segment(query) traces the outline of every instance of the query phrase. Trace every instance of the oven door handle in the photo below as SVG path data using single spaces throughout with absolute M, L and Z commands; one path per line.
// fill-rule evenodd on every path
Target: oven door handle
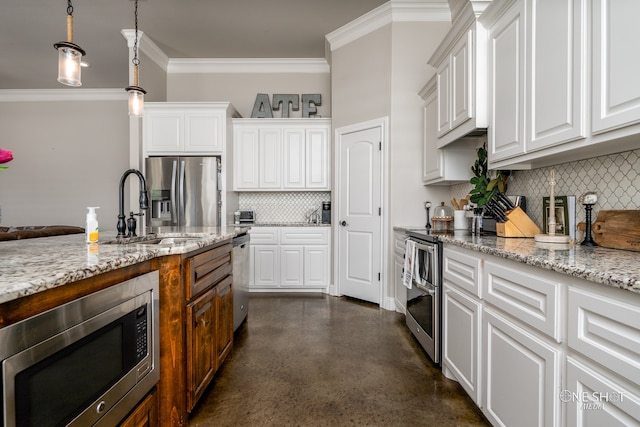
M 430 286 L 428 287 L 421 284 L 419 284 L 414 281 L 414 283 L 413 283 L 416 287 L 424 292 L 425 292 L 432 296 L 435 296 L 437 290 L 435 286 L 433 287 Z

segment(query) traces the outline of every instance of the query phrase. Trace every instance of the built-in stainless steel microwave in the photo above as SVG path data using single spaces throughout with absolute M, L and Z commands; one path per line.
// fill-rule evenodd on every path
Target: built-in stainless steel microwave
M 117 425 L 138 403 L 159 380 L 158 272 L 154 271 L 134 278 L 14 324 L 0 330 L 0 353 L 2 384 L 0 416 L 5 427 L 34 426 L 42 427 L 67 425 L 78 426 Z

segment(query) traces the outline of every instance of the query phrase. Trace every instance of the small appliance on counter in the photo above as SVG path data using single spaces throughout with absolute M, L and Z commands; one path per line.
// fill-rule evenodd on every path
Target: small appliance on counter
M 322 214 L 321 218 L 323 224 L 330 224 L 331 222 L 331 202 L 329 201 L 323 201 L 322 204 Z
M 239 213 L 239 220 L 240 224 L 251 224 L 255 223 L 255 217 L 256 219 L 255 211 L 251 210 L 240 210 Z

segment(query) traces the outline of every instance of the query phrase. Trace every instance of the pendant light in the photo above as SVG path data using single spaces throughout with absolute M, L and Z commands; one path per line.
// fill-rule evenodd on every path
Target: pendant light
M 53 46 L 59 51 L 58 66 L 58 82 L 70 86 L 78 87 L 82 85 L 81 80 L 81 59 L 86 53 L 81 47 L 73 43 L 73 8 L 71 0 L 68 0 L 67 11 L 67 41 L 56 42 Z
M 147 92 L 142 88 L 138 86 L 139 73 L 138 68 L 140 62 L 138 58 L 138 0 L 135 0 L 135 10 L 134 14 L 135 18 L 135 29 L 134 52 L 134 56 L 132 60 L 133 66 L 133 85 L 129 86 L 125 88 L 129 95 L 128 106 L 129 104 L 129 116 L 136 117 L 141 117 L 144 112 L 144 95 Z

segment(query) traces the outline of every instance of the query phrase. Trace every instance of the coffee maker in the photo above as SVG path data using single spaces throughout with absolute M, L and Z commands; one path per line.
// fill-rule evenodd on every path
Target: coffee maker
M 330 224 L 331 222 L 331 202 L 329 201 L 323 201 L 322 204 L 322 216 L 321 216 L 323 225 L 324 224 Z

